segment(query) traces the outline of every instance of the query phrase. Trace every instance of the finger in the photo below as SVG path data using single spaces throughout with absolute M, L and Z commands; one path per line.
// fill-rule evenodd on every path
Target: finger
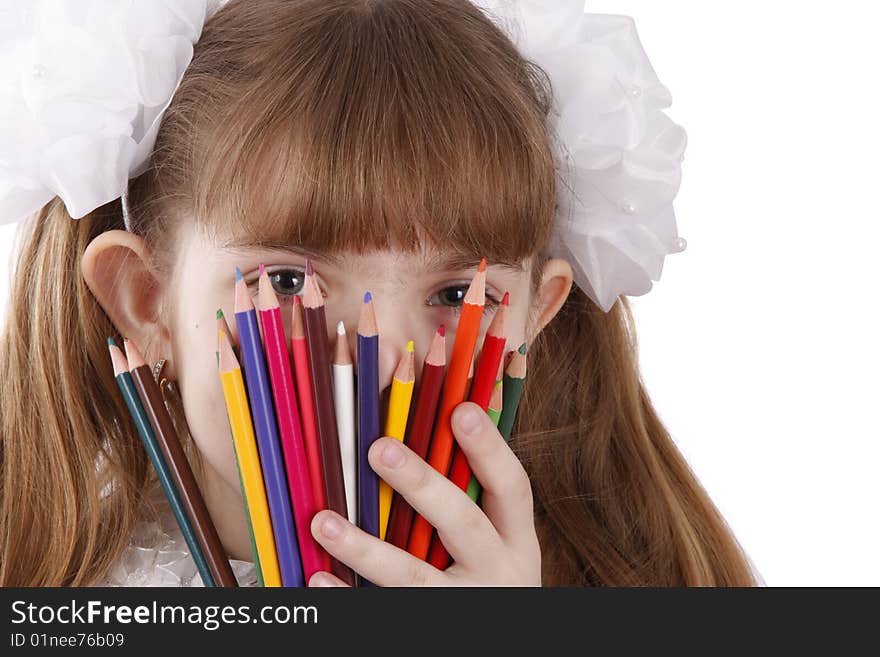
M 308 587 L 350 587 L 349 585 L 334 575 L 325 571 L 320 571 L 313 574 L 308 583 Z
M 427 522 L 436 528 L 446 549 L 455 560 L 476 568 L 492 567 L 497 559 L 498 548 L 503 546 L 503 541 L 487 516 L 466 494 L 407 447 L 393 438 L 383 437 L 373 442 L 368 455 L 370 464 L 380 477 L 405 498 L 416 511 L 424 517 Z
M 383 587 L 398 586 L 448 586 L 448 580 L 442 572 L 404 551 L 361 530 L 333 511 L 324 510 L 315 515 L 312 521 L 311 530 L 314 537 L 330 554 L 347 565 L 371 582 Z
M 532 492 L 528 476 L 519 460 L 507 444 L 486 413 L 478 405 L 471 402 L 463 402 L 454 409 L 452 416 L 452 427 L 458 444 L 466 456 L 473 473 L 482 486 L 482 506 L 485 513 L 503 539 L 510 544 L 532 543 L 535 539 Z

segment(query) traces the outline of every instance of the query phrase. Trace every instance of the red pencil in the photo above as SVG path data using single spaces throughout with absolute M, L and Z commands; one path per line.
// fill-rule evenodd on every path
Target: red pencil
M 446 366 L 445 325 L 440 325 L 435 334 L 422 366 L 421 376 L 415 409 L 405 444 L 421 458 L 426 458 Z M 414 511 L 404 497 L 394 492 L 385 540 L 399 548 L 406 549 L 414 515 Z
M 307 344 L 306 340 L 301 297 L 297 294 L 293 300 L 291 339 L 291 347 L 293 355 L 295 378 L 303 431 L 305 449 L 311 484 L 317 510 L 327 509 L 321 460 L 321 453 L 318 438 Z M 326 564 L 329 569 L 329 556 Z

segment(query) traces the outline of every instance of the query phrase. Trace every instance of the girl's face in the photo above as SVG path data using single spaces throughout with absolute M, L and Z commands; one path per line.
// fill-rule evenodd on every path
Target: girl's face
M 171 280 L 157 286 L 166 324 L 140 321 L 137 298 L 144 295 L 143 275 L 126 270 L 143 266 L 138 259 L 113 257 L 115 268 L 100 265 L 114 247 L 127 247 L 136 252 L 143 249 L 141 238 L 122 231 L 112 231 L 97 238 L 85 253 L 83 265 L 85 279 L 122 334 L 146 345 L 157 345 L 147 358 L 168 358 L 165 375 L 176 381 L 185 405 L 186 420 L 205 467 L 200 484 L 223 540 L 232 555 L 248 559 L 249 552 L 243 508 L 226 411 L 216 362 L 217 337 L 216 310 L 222 309 L 233 335 L 237 336 L 234 315 L 234 268 L 239 267 L 256 304 L 259 265 L 264 264 L 279 300 L 288 337 L 291 329 L 293 295 L 302 295 L 306 258 L 311 256 L 317 280 L 323 292 L 329 340 L 335 343 L 337 322 L 343 321 L 356 369 L 357 325 L 365 291 L 371 291 L 379 330 L 380 389 L 386 402 L 394 371 L 409 339 L 415 342 L 416 386 L 420 379 L 420 369 L 437 327 L 445 323 L 447 358 L 451 355 L 461 303 L 479 263 L 479 256 L 468 263 L 449 259 L 451 254 L 432 249 L 419 254 L 383 250 L 366 253 L 308 253 L 292 245 L 289 250 L 261 250 L 250 247 L 218 247 L 189 222 L 181 227 L 177 260 Z M 553 259 L 545 266 L 543 283 L 535 299 L 530 292 L 531 265 L 527 260 L 519 269 L 487 262 L 486 302 L 478 346 L 505 292 L 510 293 L 506 331 L 508 351 L 529 340 L 550 320 L 565 300 L 571 285 L 571 270 L 565 261 Z

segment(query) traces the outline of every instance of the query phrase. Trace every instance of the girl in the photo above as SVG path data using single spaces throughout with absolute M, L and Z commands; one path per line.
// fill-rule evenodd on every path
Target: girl
M 552 95 L 547 79 L 479 9 L 465 0 L 250 0 L 229 2 L 206 22 L 193 57 L 162 122 L 148 168 L 129 184 L 126 227 L 119 199 L 74 220 L 57 196 L 28 223 L 20 247 L 0 352 L 3 404 L 0 413 L 0 585 L 88 585 L 106 582 L 146 525 L 167 518 L 151 468 L 113 377 L 106 340 L 109 335 L 132 338 L 180 391 L 169 399 L 179 426 L 188 427 L 199 484 L 230 558 L 249 560 L 247 529 L 215 357 L 217 307 L 231 317 L 234 268 L 239 266 L 255 294 L 259 263 L 265 264 L 289 322 L 292 296 L 301 293 L 306 257 L 312 258 L 326 301 L 328 327 L 344 322 L 353 345 L 363 291 L 372 291 L 381 333 L 381 385 L 386 391 L 404 344 L 414 338 L 420 364 L 437 324 L 447 323 L 451 350 L 457 309 L 482 255 L 489 261 L 484 332 L 503 293 L 510 292 L 508 345 L 528 344 L 529 373 L 509 447 L 474 404 L 461 403 L 452 419 L 457 439 L 484 488 L 482 509 L 405 447 L 385 437 L 369 453 L 372 467 L 436 527 L 456 562 L 443 572 L 365 534 L 329 510 L 315 515 L 312 534 L 332 554 L 379 585 L 752 585 L 756 579 L 736 541 L 662 425 L 639 378 L 632 318 L 625 297 L 606 312 L 573 283 L 571 262 L 550 255 L 557 195 L 556 165 L 546 122 Z M 330 573 L 318 573 L 311 585 L 340 585 Z

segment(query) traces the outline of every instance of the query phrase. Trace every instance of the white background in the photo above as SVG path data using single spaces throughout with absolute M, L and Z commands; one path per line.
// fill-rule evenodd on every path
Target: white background
M 587 3 L 588 12 L 632 15 L 653 66 L 674 97 L 668 116 L 685 127 L 689 136 L 682 187 L 675 204 L 680 233 L 689 241 L 686 252 L 668 257 L 661 280 L 650 294 L 633 300 L 640 333 L 642 374 L 665 423 L 769 585 L 880 585 L 880 454 L 877 410 L 880 325 L 876 305 L 880 172 L 880 73 L 880 8 L 868 2 L 712 2 L 608 0 Z M 0 226 L 0 264 L 7 261 L 13 231 Z M 7 295 L 7 280 L 0 276 L 0 309 Z

